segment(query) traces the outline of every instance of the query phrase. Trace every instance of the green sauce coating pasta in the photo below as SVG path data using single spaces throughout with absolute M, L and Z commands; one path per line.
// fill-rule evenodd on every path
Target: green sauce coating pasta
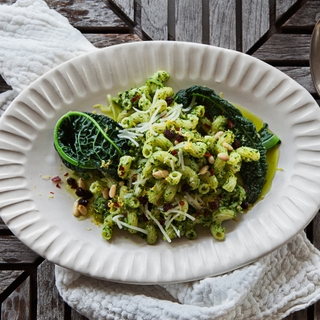
M 237 145 L 229 119 L 221 113 L 214 116 L 208 116 L 208 105 L 198 104 L 194 98 L 187 107 L 176 102 L 174 89 L 166 83 L 170 78 L 169 72 L 158 70 L 139 87 L 129 89 L 119 93 L 117 97 L 108 96 L 109 108 L 102 105 L 96 106 L 119 122 L 122 127 L 118 134 L 132 142 L 132 148 L 118 158 L 118 181 L 106 175 L 98 178 L 89 185 L 93 196 L 89 203 L 95 221 L 102 224 L 102 238 L 110 241 L 114 235 L 115 227 L 143 237 L 148 245 L 154 245 L 162 238 L 170 243 L 172 239 L 183 237 L 192 240 L 198 236 L 197 226 L 201 225 L 207 228 L 216 240 L 225 240 L 225 229 L 221 224 L 226 220 L 235 219 L 238 214 L 243 212 L 242 206 L 246 198 L 246 193 L 238 178 L 243 162 L 259 161 L 259 151 L 244 145 Z

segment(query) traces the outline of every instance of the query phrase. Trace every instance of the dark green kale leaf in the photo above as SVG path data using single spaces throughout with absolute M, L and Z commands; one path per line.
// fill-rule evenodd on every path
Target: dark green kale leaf
M 266 174 L 268 169 L 268 165 L 266 159 L 266 154 L 267 150 L 262 142 L 254 124 L 242 115 L 241 111 L 215 93 L 215 91 L 207 87 L 199 86 L 193 86 L 184 90 L 180 90 L 176 95 L 175 99 L 177 103 L 181 103 L 185 109 L 190 105 L 194 98 L 196 99 L 196 104 L 204 105 L 206 109 L 206 116 L 211 119 L 213 119 L 219 115 L 223 115 L 228 119 L 229 129 L 233 131 L 235 135 L 235 139 L 243 146 L 247 146 L 259 150 L 260 154 L 260 160 L 255 162 L 243 162 L 241 169 L 240 174 L 243 181 L 247 196 L 246 200 L 250 203 L 254 203 L 258 199 L 266 180 Z
M 258 131 L 261 140 L 266 149 L 268 150 L 281 143 L 281 141 L 279 137 L 275 134 L 272 132 L 268 130 L 268 125 L 265 123 L 264 123 L 262 128 Z
M 71 111 L 60 118 L 56 124 L 54 132 L 54 145 L 64 164 L 69 168 L 75 171 L 83 171 L 96 169 L 117 178 L 117 169 L 119 157 L 128 153 L 131 148 L 127 139 L 119 138 L 118 135 L 120 127 L 117 122 L 106 116 L 91 113 Z

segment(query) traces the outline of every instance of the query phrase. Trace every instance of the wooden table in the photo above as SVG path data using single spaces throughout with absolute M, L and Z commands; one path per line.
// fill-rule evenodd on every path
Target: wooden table
M 320 18 L 320 0 L 181 0 L 76 0 L 46 0 L 47 4 L 67 18 L 74 27 L 81 31 L 86 38 L 96 46 L 100 48 L 126 42 L 154 40 L 178 40 L 210 44 L 245 52 L 258 58 L 283 71 L 307 89 L 319 103 L 318 97 L 312 83 L 308 63 L 310 36 L 316 21 Z M 73 310 L 60 298 L 54 283 L 54 265 L 35 254 L 17 239 L 0 219 L 0 287 L 1 319 L 11 320 L 16 319 L 83 319 L 87 319 Z M 304 310 L 290 315 L 286 319 L 312 320 L 320 318 L 320 302 Z M 320 249 L 320 217 L 319 213 L 306 229 L 306 233 L 315 246 Z M 9 86 L 0 78 L 0 93 L 10 90 Z M 12 4 L 14 0 L 0 0 L 0 4 Z

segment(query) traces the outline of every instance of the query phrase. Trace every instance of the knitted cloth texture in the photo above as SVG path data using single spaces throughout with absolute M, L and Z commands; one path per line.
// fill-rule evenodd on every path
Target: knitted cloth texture
M 263 319 L 281 319 L 293 312 L 307 307 L 320 299 L 320 253 L 308 240 L 304 232 L 300 232 L 294 239 L 272 253 L 249 265 L 223 275 L 185 283 L 158 285 L 133 285 L 97 280 L 59 266 L 55 268 L 56 285 L 62 298 L 73 308 L 90 319 L 196 319 L 200 320 Z M 72 27 L 67 19 L 48 7 L 43 0 L 19 0 L 12 5 L 0 5 L 0 73 L 12 90 L 0 94 L 0 108 L 2 113 L 19 93 L 37 78 L 54 67 L 74 57 L 97 49 L 83 37 L 81 33 Z

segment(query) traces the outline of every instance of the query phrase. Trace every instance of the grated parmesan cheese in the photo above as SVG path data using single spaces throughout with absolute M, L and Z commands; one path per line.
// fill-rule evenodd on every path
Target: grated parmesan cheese
M 183 170 L 185 169 L 184 162 L 183 152 L 181 148 L 178 150 L 178 156 L 180 165 L 182 170 Z
M 145 215 L 153 220 L 157 225 L 161 232 L 169 243 L 171 243 L 171 239 L 170 238 L 160 223 L 151 213 L 148 209 L 147 204 L 145 206 Z
M 134 226 L 128 224 L 124 222 L 119 220 L 119 218 L 121 218 L 125 216 L 120 214 L 113 217 L 112 220 L 116 222 L 119 228 L 119 229 L 123 229 L 121 228 L 124 227 L 137 231 L 141 232 L 145 234 L 148 234 L 148 232 L 144 229 Z

